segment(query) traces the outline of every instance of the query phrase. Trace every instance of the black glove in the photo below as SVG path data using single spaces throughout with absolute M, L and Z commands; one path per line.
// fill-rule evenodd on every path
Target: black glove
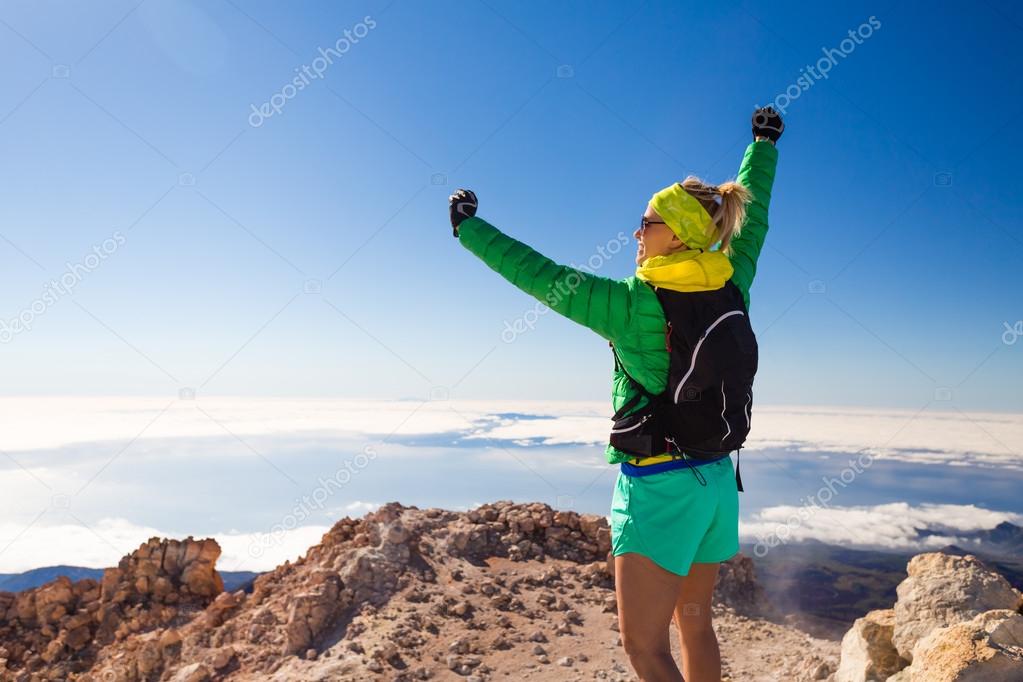
M 452 225 L 454 237 L 458 238 L 458 227 L 462 221 L 469 217 L 475 216 L 478 206 L 478 201 L 476 196 L 471 190 L 463 189 L 457 189 L 449 198 L 450 220 Z
M 752 119 L 752 132 L 755 138 L 758 136 L 766 137 L 776 144 L 784 130 L 784 123 L 778 113 L 772 107 L 768 106 L 756 110 L 753 114 Z

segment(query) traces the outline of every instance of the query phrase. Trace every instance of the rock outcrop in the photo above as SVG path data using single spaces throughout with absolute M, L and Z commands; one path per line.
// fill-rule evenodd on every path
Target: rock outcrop
M 895 622 L 894 609 L 884 609 L 869 612 L 863 617 L 857 619 L 842 640 L 840 665 L 835 678 L 835 682 L 867 682 L 871 680 L 886 680 L 905 666 L 907 662 L 900 657 L 892 641 Z
M 896 622 L 892 640 L 900 655 L 908 661 L 913 661 L 915 645 L 934 629 L 969 620 L 986 611 L 997 609 L 1018 610 L 1023 602 L 1023 595 L 1011 586 L 1005 578 L 985 565 L 973 555 L 957 556 L 941 553 L 926 553 L 914 557 L 907 565 L 908 577 L 897 587 L 897 600 L 894 607 Z
M 760 584 L 755 577 L 755 566 L 752 558 L 740 554 L 729 561 L 721 564 L 714 594 L 714 602 L 730 607 L 737 613 L 750 617 L 777 618 L 778 614 L 768 601 Z
M 610 530 L 605 518 L 593 515 L 580 515 L 570 511 L 555 511 L 542 504 L 524 505 L 483 505 L 451 523 L 440 546 L 451 555 L 480 560 L 496 556 L 504 556 L 512 560 L 539 559 L 549 556 L 580 562 L 589 562 L 605 558 L 611 546 Z
M 909 667 L 911 681 L 924 680 L 935 682 L 1017 682 L 1023 678 L 1023 614 L 1009 610 L 991 610 L 980 614 L 969 621 L 934 630 L 917 644 L 913 664 Z
M 967 682 L 1023 680 L 1023 595 L 1009 584 L 1004 577 L 989 568 L 973 555 L 958 556 L 941 553 L 925 553 L 912 558 L 907 567 L 908 577 L 897 587 L 897 599 L 892 610 L 874 611 L 857 621 L 843 638 L 841 658 L 835 682 Z
M 28 675 L 39 670 L 38 679 L 65 679 L 89 669 L 99 650 L 110 644 L 200 611 L 222 591 L 223 584 L 214 567 L 221 550 L 215 540 L 164 540 L 152 538 L 133 553 L 123 558 L 117 567 L 105 570 L 101 583 L 90 579 L 73 583 L 64 576 L 37 588 L 15 594 L 0 592 L 0 661 L 0 674 L 13 669 Z

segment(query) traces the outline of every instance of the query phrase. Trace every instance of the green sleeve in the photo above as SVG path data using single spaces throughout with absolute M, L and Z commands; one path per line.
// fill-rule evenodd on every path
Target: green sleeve
M 625 282 L 597 276 L 556 263 L 528 246 L 506 235 L 479 217 L 465 219 L 459 226 L 459 242 L 512 284 L 558 313 L 610 340 L 620 339 L 628 328 L 631 308 L 632 290 Z
M 756 265 L 763 246 L 768 229 L 768 212 L 778 155 L 776 147 L 768 141 L 754 141 L 747 148 L 736 180 L 752 192 L 753 198 L 747 209 L 746 217 L 739 236 L 732 241 L 730 259 L 734 269 L 732 281 L 741 292 L 748 311 L 750 302 L 749 294 L 756 272 Z

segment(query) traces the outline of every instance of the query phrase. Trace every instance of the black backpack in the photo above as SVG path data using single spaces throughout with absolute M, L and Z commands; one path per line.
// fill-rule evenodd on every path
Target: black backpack
M 609 443 L 621 451 L 638 458 L 670 453 L 695 459 L 715 459 L 741 449 L 750 430 L 753 382 L 758 366 L 758 347 L 741 293 L 730 280 L 721 288 L 713 291 L 681 292 L 653 287 L 667 319 L 666 346 L 671 356 L 666 390 L 659 395 L 651 394 L 625 370 L 612 344 L 616 368 L 625 372 L 637 394 L 615 413 Z M 630 413 L 645 396 L 647 403 Z M 738 490 L 742 489 L 737 467 Z

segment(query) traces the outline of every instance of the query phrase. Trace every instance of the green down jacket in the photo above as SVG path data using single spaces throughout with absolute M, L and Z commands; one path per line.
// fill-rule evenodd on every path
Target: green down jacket
M 526 245 L 506 235 L 479 217 L 465 219 L 459 226 L 460 243 L 510 282 L 560 314 L 590 329 L 614 344 L 625 370 L 651 393 L 660 394 L 666 387 L 669 359 L 665 344 L 666 320 L 657 296 L 648 284 L 634 276 L 618 280 L 598 276 L 558 264 Z M 755 141 L 746 149 L 737 180 L 751 191 L 753 198 L 739 237 L 733 239 L 729 258 L 734 270 L 731 280 L 741 292 L 748 310 L 750 289 L 768 228 L 768 211 L 778 152 L 769 141 Z M 612 383 L 612 405 L 615 412 L 631 398 L 635 390 L 624 371 L 615 369 Z M 608 445 L 605 452 L 608 463 L 614 464 L 629 460 L 630 456 Z

